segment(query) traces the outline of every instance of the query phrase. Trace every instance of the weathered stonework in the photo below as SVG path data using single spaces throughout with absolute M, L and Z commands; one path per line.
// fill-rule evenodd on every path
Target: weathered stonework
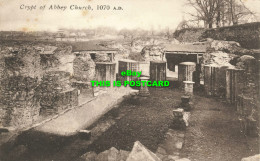
M 0 96 L 1 104 L 1 110 L 0 121 L 3 126 L 9 126 L 22 127 L 26 125 L 30 124 L 37 119 L 37 116 L 39 116 L 39 112 L 40 106 L 35 93 L 36 93 L 36 88 L 38 83 L 37 80 L 29 77 L 15 76 L 13 77 L 7 78 L 2 80 L 1 83 L 1 92 Z
M 79 55 L 74 59 L 73 63 L 74 77 L 77 81 L 84 81 L 88 82 L 92 80 L 94 80 L 95 76 L 95 62 L 91 59 L 90 55 Z
M 164 51 L 164 47 L 163 47 L 159 45 L 149 45 L 151 46 L 146 46 L 142 49 L 141 53 L 142 57 L 146 60 L 144 61 L 161 61 L 165 60 Z
M 73 71 L 71 64 L 74 56 L 71 52 L 71 46 L 60 44 L 51 44 L 35 42 L 10 42 L 1 44 L 0 57 L 0 113 L 0 126 L 11 126 L 21 128 L 35 122 L 38 118 L 42 104 L 44 107 L 44 99 L 52 102 L 52 104 L 55 104 L 66 105 L 58 107 L 67 108 L 68 106 L 73 106 L 77 104 L 77 90 L 70 87 L 69 79 Z M 59 70 L 70 71 L 67 74 L 67 78 L 57 82 L 58 79 L 49 82 L 46 77 L 47 73 L 54 73 Z M 53 95 L 54 93 L 58 95 Z M 51 98 L 52 96 L 56 97 Z
M 78 104 L 77 95 L 78 97 L 78 91 L 70 86 L 70 75 L 68 72 L 58 71 L 50 71 L 52 72 L 47 72 L 43 77 L 42 83 L 40 85 L 38 89 L 40 100 L 41 110 L 41 114 L 43 115 L 47 115 L 59 112 L 66 109 L 67 108 L 75 106 Z

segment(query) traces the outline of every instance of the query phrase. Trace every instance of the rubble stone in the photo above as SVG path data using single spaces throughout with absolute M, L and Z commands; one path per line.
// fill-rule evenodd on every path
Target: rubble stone
M 157 157 L 154 153 L 149 150 L 138 141 L 137 140 L 134 144 L 134 146 L 126 161 L 145 161 L 143 160 L 148 161 L 161 161 L 161 159 Z
M 175 142 L 175 147 L 178 149 L 182 149 L 183 143 L 184 142 L 177 142 L 176 144 Z
M 243 157 L 241 161 L 259 161 L 260 159 L 260 154 L 258 154 L 256 155 L 244 158 Z
M 125 161 L 128 157 L 130 153 L 129 151 L 121 150 L 118 152 L 120 153 L 120 157 L 119 161 Z
M 107 149 L 106 151 L 99 153 L 96 158 L 96 161 L 108 161 L 108 155 L 109 151 Z
M 97 161 L 115 161 L 119 160 L 120 156 L 120 154 L 118 150 L 116 148 L 112 147 L 110 149 L 103 152 L 97 155 L 96 160 Z
M 167 154 L 166 150 L 161 147 L 158 147 L 157 151 L 155 152 L 163 155 L 165 155 Z
M 161 61 L 164 60 L 164 48 L 162 46 L 158 45 L 149 45 L 151 46 L 146 46 L 142 49 L 141 54 L 144 57 L 145 61 L 150 61 L 157 60 Z
M 82 155 L 82 156 L 80 157 L 86 161 L 95 161 L 97 156 L 97 154 L 95 152 L 91 151 L 89 152 L 88 152 Z
M 179 158 L 179 156 L 168 155 L 168 157 L 167 158 L 173 161 L 180 159 Z
M 166 156 L 157 152 L 155 153 L 157 157 L 159 157 L 162 161 Z

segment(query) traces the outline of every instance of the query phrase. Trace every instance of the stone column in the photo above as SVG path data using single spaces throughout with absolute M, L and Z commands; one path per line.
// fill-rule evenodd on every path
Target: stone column
M 104 87 L 96 86 L 93 87 L 94 95 L 95 96 L 99 95 L 100 94 L 105 93 L 113 88 L 113 81 L 117 80 L 116 79 L 116 63 L 110 62 L 96 62 L 96 66 L 95 70 L 96 74 L 96 81 L 110 81 L 110 86 L 106 87 L 105 85 Z
M 243 74 L 244 70 L 240 69 L 233 69 L 229 70 L 230 72 L 230 103 L 235 105 L 235 104 L 237 100 L 238 95 L 241 94 L 243 86 L 244 81 Z
M 166 79 L 166 62 L 164 61 L 150 61 L 150 78 L 152 82 L 155 81 L 165 81 Z
M 116 80 L 116 74 L 115 69 L 116 63 L 108 62 L 96 62 L 96 80 L 99 81 L 110 81 L 110 83 L 114 83 L 112 82 Z
M 226 70 L 226 98 L 227 102 L 231 103 L 230 102 L 231 98 L 231 85 L 232 81 L 231 76 L 232 69 L 230 68 Z
M 184 85 L 185 96 L 186 95 L 192 96 L 193 94 L 193 84 L 196 82 L 188 81 L 183 81 Z
M 181 97 L 181 102 L 179 106 L 179 108 L 181 108 L 185 110 L 186 111 L 190 111 L 192 107 L 192 102 L 189 101 L 191 101 L 191 97 L 186 95 L 185 95 Z
M 183 62 L 179 64 L 178 69 L 178 78 L 179 82 L 183 83 L 181 82 L 185 81 L 193 81 L 193 73 L 196 69 L 196 63 L 192 62 Z
M 226 69 L 227 71 L 228 66 L 217 66 L 213 64 L 209 65 L 205 65 L 204 70 L 204 81 L 205 91 L 207 95 L 220 97 L 224 97 L 228 91 L 227 92 L 226 83 L 227 85 L 226 80 L 229 81 L 227 78 Z
M 246 135 L 253 136 L 257 136 L 257 122 L 254 118 L 254 116 L 253 116 L 256 111 L 255 110 L 254 99 L 249 97 L 243 96 L 242 95 L 241 102 L 238 111 L 240 115 L 240 119 L 242 123 L 242 127 L 241 131 L 243 131 Z
M 145 86 L 141 85 L 140 87 L 139 94 L 141 96 L 146 97 L 150 95 L 149 90 L 147 84 Z M 147 81 L 150 79 L 147 77 L 140 77 L 140 81 Z
M 237 102 L 238 94 L 239 96 L 242 92 L 243 87 L 244 89 L 244 70 L 240 69 L 227 69 L 226 74 L 226 99 L 227 99 L 229 103 L 234 104 Z
M 172 127 L 173 129 L 182 130 L 186 128 L 186 125 L 184 119 L 183 121 L 184 109 L 178 108 L 179 109 L 174 109 L 173 112 L 173 122 Z
M 121 76 L 121 73 L 124 71 L 130 70 L 133 71 L 140 71 L 139 64 L 139 62 L 132 60 L 125 59 L 123 60 L 119 60 L 118 63 L 118 75 L 119 79 L 121 82 L 128 81 L 136 80 L 137 77 L 135 76 Z
M 204 86 L 206 95 L 211 95 L 211 90 L 212 92 L 211 85 L 211 66 L 209 65 L 205 65 L 204 68 Z

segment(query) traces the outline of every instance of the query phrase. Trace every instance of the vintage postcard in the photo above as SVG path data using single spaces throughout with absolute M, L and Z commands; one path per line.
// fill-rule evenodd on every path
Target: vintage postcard
M 260 161 L 260 98 L 259 94 L 260 78 L 260 0 L 0 0 L 0 161 Z

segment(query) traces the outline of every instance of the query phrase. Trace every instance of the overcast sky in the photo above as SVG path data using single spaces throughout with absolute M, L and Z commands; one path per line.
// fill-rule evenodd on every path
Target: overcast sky
M 100 26 L 105 26 L 114 27 L 118 29 L 126 28 L 161 29 L 168 27 L 172 29 L 176 28 L 176 27 L 183 18 L 183 11 L 187 12 L 187 6 L 184 5 L 187 0 L 0 0 L 0 30 L 19 30 L 26 31 L 49 30 L 56 30 L 61 27 L 68 28 L 84 29 L 85 28 L 94 28 Z M 244 0 L 247 7 L 256 12 L 259 12 L 260 4 L 260 0 Z M 97 5 L 105 5 L 107 4 L 111 6 L 109 7 L 120 6 L 124 9 L 120 11 L 101 11 L 96 10 Z M 86 6 L 91 5 L 94 11 L 72 10 L 69 9 L 70 5 Z M 57 5 L 69 7 L 65 11 L 55 10 L 50 10 L 48 9 L 50 5 Z M 36 5 L 37 9 L 36 10 L 28 11 L 24 9 L 20 9 L 21 5 Z M 40 10 L 39 7 L 45 5 L 46 5 L 45 10 Z

